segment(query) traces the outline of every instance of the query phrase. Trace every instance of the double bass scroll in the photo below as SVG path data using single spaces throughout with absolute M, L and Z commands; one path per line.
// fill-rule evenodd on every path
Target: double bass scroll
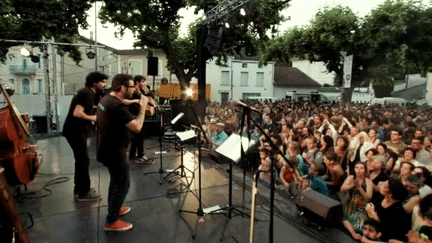
M 9 184 L 13 185 L 28 184 L 34 179 L 39 167 L 39 161 L 36 150 L 36 146 L 28 143 L 28 140 L 31 134 L 30 133 L 28 123 L 28 119 L 23 119 L 4 88 L 2 84 L 0 84 L 0 91 L 3 96 L 6 103 L 5 107 L 0 108 L 0 166 L 5 167 L 5 175 Z

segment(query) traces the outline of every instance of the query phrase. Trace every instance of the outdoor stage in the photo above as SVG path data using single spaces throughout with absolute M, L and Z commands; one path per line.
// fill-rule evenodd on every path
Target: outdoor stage
M 196 213 L 179 212 L 180 209 L 194 211 L 198 210 L 198 155 L 196 146 L 189 145 L 185 148 L 184 159 L 185 166 L 196 173 L 189 190 L 177 180 L 173 182 L 164 181 L 159 185 L 160 173 L 144 175 L 144 172 L 159 171 L 160 163 L 159 155 L 154 153 L 160 151 L 158 137 L 151 137 L 145 141 L 146 155 L 156 160 L 153 165 L 131 165 L 131 188 L 124 204 L 132 208 L 131 212 L 123 217 L 124 220 L 133 224 L 133 229 L 125 232 L 104 232 L 104 226 L 107 209 L 107 195 L 109 180 L 108 170 L 95 159 L 95 152 L 90 150 L 91 166 L 90 172 L 92 185 L 103 198 L 100 202 L 76 202 L 73 196 L 73 181 L 74 161 L 72 151 L 64 137 L 55 137 L 38 140 L 38 151 L 43 157 L 40 173 L 35 180 L 28 185 L 28 192 L 23 191 L 23 198 L 17 201 L 21 215 L 21 219 L 26 226 L 30 225 L 30 219 L 26 211 L 33 216 L 34 226 L 26 230 L 32 243 L 45 242 L 153 242 L 163 243 L 184 242 L 249 242 L 249 217 L 235 216 L 229 220 L 222 214 L 208 214 L 203 217 L 204 221 L 199 223 Z M 318 229 L 317 225 L 306 226 L 304 222 L 308 220 L 304 217 L 297 216 L 296 206 L 288 199 L 276 194 L 274 224 L 274 242 L 354 242 L 349 236 L 336 228 Z M 218 205 L 222 207 L 228 205 L 228 165 L 215 163 L 207 157 L 202 157 L 202 200 L 204 208 Z M 267 183 L 260 183 L 256 209 L 255 242 L 260 243 L 268 242 L 270 190 Z M 250 213 L 252 179 L 249 172 L 246 179 L 246 189 L 243 199 L 243 171 L 235 166 L 233 176 L 233 204 L 243 212 Z M 163 169 L 175 169 L 180 163 L 180 151 L 174 148 L 174 144 L 163 142 Z M 51 192 L 41 189 L 54 178 L 57 183 L 45 187 L 53 193 L 45 197 Z M 167 194 L 175 188 L 179 190 L 179 194 Z M 36 194 L 28 194 L 37 190 Z

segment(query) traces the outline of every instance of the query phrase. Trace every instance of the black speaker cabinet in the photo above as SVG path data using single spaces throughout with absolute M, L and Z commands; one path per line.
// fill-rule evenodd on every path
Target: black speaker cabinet
M 343 214 L 343 208 L 342 204 L 338 201 L 312 190 L 303 192 L 298 198 L 296 204 L 304 209 L 305 213 L 317 220 L 320 223 L 324 223 L 326 227 L 331 225 L 331 227 L 336 226 L 341 222 Z
M 158 76 L 158 57 L 151 57 L 149 58 L 148 59 L 148 70 L 147 75 L 150 76 Z

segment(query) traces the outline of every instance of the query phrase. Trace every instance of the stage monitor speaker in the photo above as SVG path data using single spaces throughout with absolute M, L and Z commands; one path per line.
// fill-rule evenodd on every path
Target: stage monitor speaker
M 318 220 L 318 223 L 323 223 L 327 226 L 331 226 L 332 227 L 337 226 L 341 222 L 343 214 L 343 208 L 342 204 L 338 201 L 324 195 L 316 191 L 310 190 L 302 193 L 298 198 L 296 204 L 304 209 L 305 215 L 308 215 L 317 220 Z
M 148 70 L 147 75 L 150 76 L 158 76 L 158 57 L 151 57 L 149 58 L 148 59 Z

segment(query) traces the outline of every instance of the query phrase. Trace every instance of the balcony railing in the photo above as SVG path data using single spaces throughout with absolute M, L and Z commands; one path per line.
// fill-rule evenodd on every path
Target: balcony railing
M 32 65 L 26 65 L 28 66 L 20 65 L 9 65 L 9 70 L 11 74 L 26 75 L 32 75 L 36 74 L 36 66 Z

